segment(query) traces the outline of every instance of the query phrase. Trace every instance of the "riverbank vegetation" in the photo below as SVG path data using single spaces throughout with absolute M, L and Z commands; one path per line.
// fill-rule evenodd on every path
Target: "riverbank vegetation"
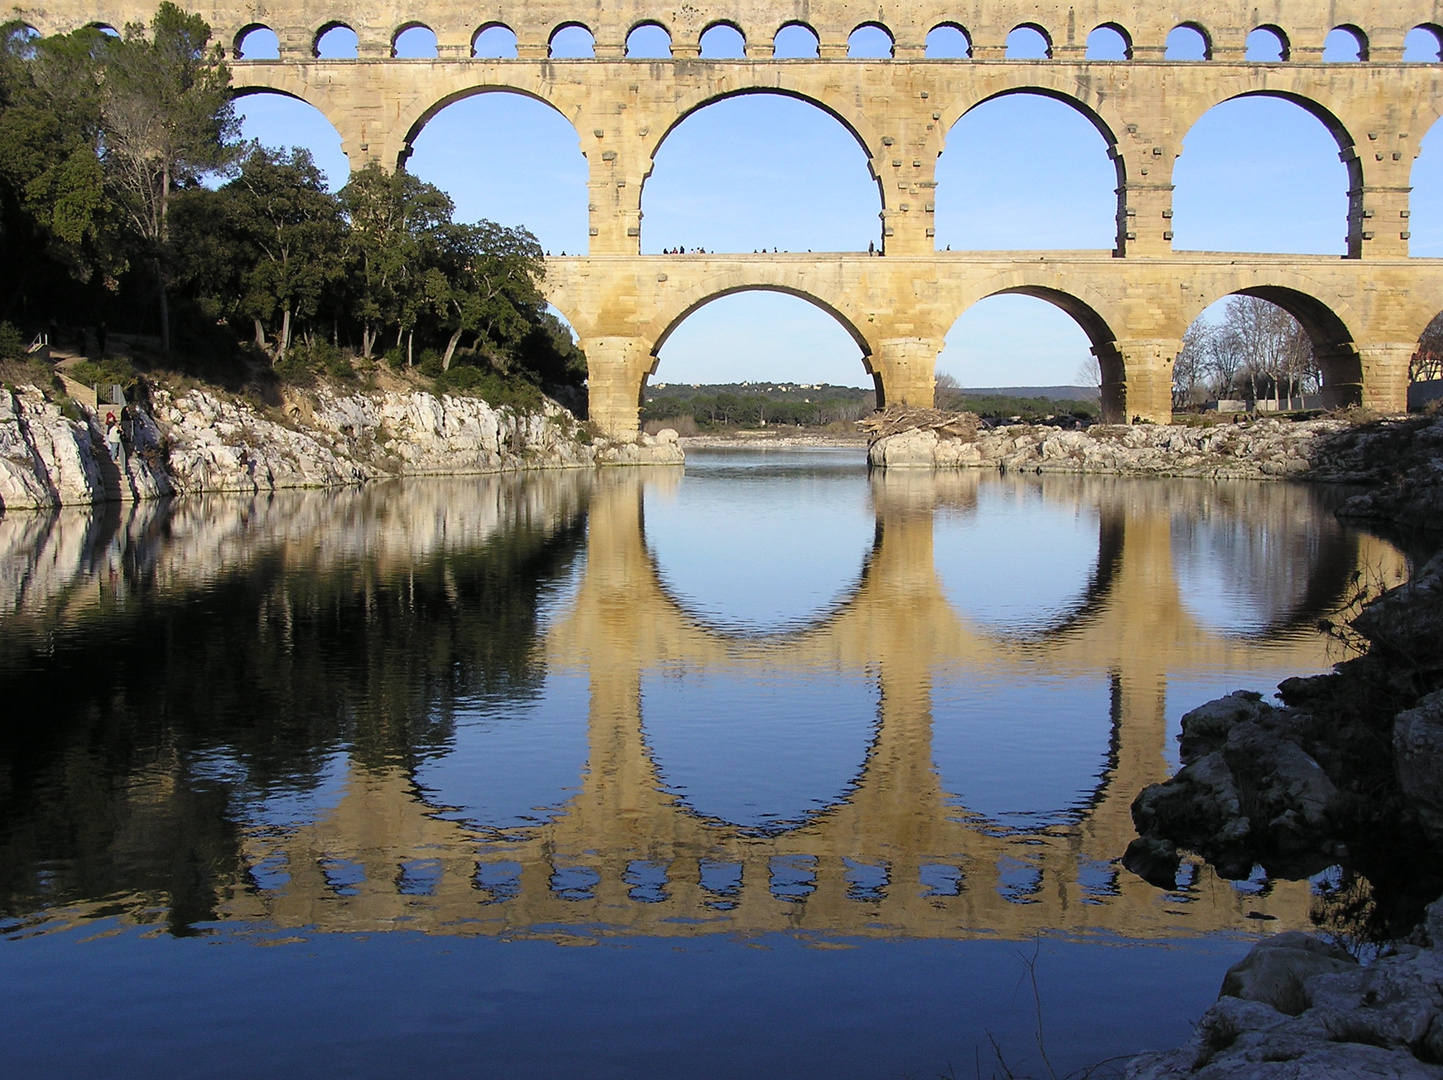
M 204 21 L 166 2 L 147 26 L 128 25 L 119 37 L 94 27 L 43 39 L 16 23 L 0 31 L 0 316 L 6 348 L 44 336 L 104 367 L 109 351 L 121 351 L 137 368 L 162 368 L 236 386 L 353 378 L 382 363 L 451 392 L 483 392 L 518 402 L 544 385 L 580 387 L 586 365 L 567 328 L 547 308 L 540 289 L 545 270 L 541 249 L 531 233 L 486 222 L 458 223 L 448 195 L 402 171 L 362 170 L 335 194 L 304 149 L 278 150 L 240 142 L 225 59 Z

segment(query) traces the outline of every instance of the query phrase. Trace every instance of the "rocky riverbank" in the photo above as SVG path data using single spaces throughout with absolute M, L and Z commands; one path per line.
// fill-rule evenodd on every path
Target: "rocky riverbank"
M 494 407 L 479 399 L 436 395 L 419 390 L 343 391 L 326 387 L 288 394 L 281 409 L 263 411 L 247 400 L 206 389 L 153 389 L 146 404 L 130 407 L 126 451 L 118 463 L 109 452 L 100 419 L 83 407 L 57 402 L 32 385 L 0 390 L 0 511 L 212 492 L 252 492 L 355 484 L 384 477 L 448 475 L 611 465 L 682 463 L 683 454 L 673 431 L 622 443 L 590 437 L 569 412 L 548 400 L 538 412 Z
M 1241 691 L 1203 705 L 1183 717 L 1179 773 L 1140 792 L 1131 809 L 1139 835 L 1124 855 L 1124 866 L 1160 887 L 1173 888 L 1180 848 L 1202 854 L 1224 878 L 1247 879 L 1260 867 L 1268 877 L 1300 878 L 1339 867 L 1338 887 L 1322 892 L 1315 918 L 1329 939 L 1287 933 L 1261 942 L 1229 972 L 1217 1003 L 1203 1015 L 1190 1042 L 1174 1051 L 1140 1056 L 1127 1066 L 1131 1080 L 1384 1077 L 1443 1077 L 1443 899 L 1426 906 L 1443 888 L 1443 555 L 1435 555 L 1404 584 L 1371 601 L 1348 626 L 1333 628 L 1362 651 L 1327 675 L 1289 679 L 1279 686 L 1280 706 Z M 1438 526 L 1440 424 L 1419 420 L 1358 431 L 1335 460 L 1372 469 L 1380 484 L 1346 507 L 1399 525 Z M 1377 458 L 1390 456 L 1393 470 L 1379 478 Z M 1356 954 L 1373 954 L 1372 962 L 1359 965 Z

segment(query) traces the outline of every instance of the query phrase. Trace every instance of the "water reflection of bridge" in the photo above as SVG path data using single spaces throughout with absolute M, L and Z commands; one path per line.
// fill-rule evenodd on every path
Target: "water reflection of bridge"
M 599 478 L 591 495 L 585 572 L 575 599 L 549 630 L 544 649 L 550 669 L 584 674 L 589 681 L 588 764 L 579 790 L 553 821 L 540 827 L 499 831 L 464 825 L 425 800 L 405 771 L 351 768 L 340 804 L 310 825 L 249 835 L 244 854 L 249 867 L 285 868 L 284 885 L 238 888 L 227 906 L 232 914 L 337 930 L 404 928 L 468 934 L 567 933 L 569 928 L 662 935 L 786 930 L 862 936 L 1023 937 L 1048 928 L 1155 936 L 1249 926 L 1249 912 L 1276 917 L 1270 928 L 1305 924 L 1310 901 L 1307 883 L 1279 883 L 1266 895 L 1243 894 L 1203 870 L 1186 893 L 1162 894 L 1114 865 L 1133 832 L 1128 807 L 1137 790 L 1163 776 L 1167 677 L 1202 669 L 1318 670 L 1330 660 L 1319 636 L 1288 630 L 1344 596 L 1358 567 L 1397 575 L 1402 560 L 1386 543 L 1342 530 L 1328 531 L 1315 554 L 1303 605 L 1256 635 L 1231 635 L 1205 628 L 1184 605 L 1172 564 L 1173 517 L 1178 499 L 1225 500 L 1226 487 L 1059 481 L 1051 495 L 1092 501 L 1101 511 L 1098 567 L 1077 610 L 1031 638 L 986 632 L 948 604 L 934 567 L 933 518 L 938 505 L 968 505 L 979 481 L 975 476 L 883 476 L 873 481 L 877 542 L 853 596 L 800 633 L 772 637 L 731 635 L 702 623 L 665 590 L 644 540 L 642 476 L 622 472 Z M 803 671 L 863 673 L 880 687 L 879 718 L 862 770 L 850 792 L 796 828 L 770 835 L 701 817 L 666 789 L 643 733 L 643 677 L 661 670 L 686 673 Z M 1106 774 L 1077 822 L 1024 833 L 1005 830 L 951 804 L 932 762 L 932 690 L 935 680 L 1023 660 L 1040 672 L 1105 673 L 1112 685 L 1112 742 Z M 1238 509 L 1262 528 L 1281 528 L 1309 493 L 1297 488 L 1247 486 Z

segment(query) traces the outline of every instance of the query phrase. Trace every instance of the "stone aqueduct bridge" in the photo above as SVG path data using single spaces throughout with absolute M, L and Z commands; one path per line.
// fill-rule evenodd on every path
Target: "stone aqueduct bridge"
M 1079 320 L 1100 360 L 1109 419 L 1168 419 L 1172 365 L 1185 329 L 1208 304 L 1233 292 L 1262 296 L 1296 315 L 1314 340 L 1331 400 L 1393 410 L 1405 407 L 1408 360 L 1426 323 L 1443 308 L 1443 266 L 1408 256 L 1410 171 L 1422 138 L 1443 109 L 1443 67 L 1402 62 L 1404 36 L 1420 25 L 1443 35 L 1438 0 L 1271 0 L 1261 7 L 1230 0 L 970 0 L 960 7 L 919 0 L 891 8 L 841 0 L 788 4 L 756 0 L 693 0 L 673 7 L 644 2 L 385 0 L 359 6 L 351 0 L 188 0 L 228 46 L 259 26 L 276 31 L 280 60 L 236 62 L 237 92 L 275 91 L 310 102 L 335 124 L 354 168 L 375 160 L 396 168 L 425 122 L 445 105 L 476 92 L 510 89 L 550 104 L 575 125 L 589 168 L 590 255 L 550 261 L 549 295 L 579 333 L 588 358 L 592 416 L 611 433 L 635 432 L 640 396 L 666 335 L 696 306 L 732 291 L 769 288 L 803 297 L 835 315 L 856 339 L 885 401 L 931 404 L 935 360 L 951 323 L 974 302 L 997 293 L 1024 293 L 1052 301 Z M 641 194 L 659 143 L 691 111 L 724 97 L 755 92 L 782 93 L 814 103 L 842 122 L 866 151 L 881 194 L 883 259 L 854 255 L 640 256 Z M 952 253 L 934 251 L 935 164 L 951 125 L 980 102 L 1016 91 L 1048 95 L 1078 108 L 1100 131 L 1118 170 L 1117 239 L 1114 252 Z M 1171 251 L 1172 169 L 1189 128 L 1210 107 L 1245 94 L 1281 97 L 1303 106 L 1331 130 L 1350 177 L 1347 258 Z M 52 0 L 18 5 L 17 14 L 43 32 L 147 20 L 152 0 Z M 658 23 L 671 34 L 672 60 L 624 60 L 627 32 L 642 23 Z M 699 36 L 716 23 L 738 28 L 746 40 L 745 61 L 700 60 Z M 846 60 L 848 35 L 860 25 L 882 26 L 896 43 L 890 61 Z M 774 60 L 772 40 L 779 28 L 799 22 L 819 36 L 817 60 Z M 924 37 L 939 24 L 960 27 L 971 41 L 971 60 L 926 60 Z M 593 32 L 595 59 L 549 60 L 549 42 L 557 30 L 578 24 Z M 470 59 L 474 34 L 496 24 L 515 30 L 517 60 Z M 1209 45 L 1206 62 L 1166 61 L 1165 38 L 1179 24 L 1199 30 Z M 1006 35 L 1017 26 L 1035 27 L 1051 42 L 1049 60 L 1006 60 Z M 1129 61 L 1086 61 L 1086 38 L 1099 25 L 1117 29 L 1131 45 Z M 357 32 L 359 60 L 316 60 L 319 34 L 340 24 Z M 437 34 L 437 59 L 393 59 L 394 37 L 421 24 Z M 1245 38 L 1260 24 L 1280 34 L 1287 61 L 1246 63 Z M 1323 38 L 1336 26 L 1350 30 L 1362 45 L 1362 63 L 1322 63 Z M 1040 167 L 1036 161 L 997 161 L 996 168 L 1021 172 Z
M 285 868 L 290 880 L 276 889 L 235 888 L 227 912 L 280 925 L 354 931 L 395 927 L 458 934 L 640 933 L 665 936 L 795 931 L 866 936 L 1026 938 L 1042 931 L 1108 931 L 1141 937 L 1253 927 L 1249 911 L 1275 916 L 1268 930 L 1308 926 L 1308 882 L 1278 882 L 1268 896 L 1241 894 L 1203 868 L 1189 898 L 1165 895 L 1114 865 L 1134 833 L 1128 807 L 1140 788 L 1165 776 L 1165 700 L 1168 678 L 1204 670 L 1315 670 L 1330 659 L 1317 636 L 1286 634 L 1338 601 L 1358 567 L 1396 578 L 1403 561 L 1389 545 L 1341 530 L 1324 540 L 1303 605 L 1257 637 L 1231 637 L 1200 625 L 1182 603 L 1172 561 L 1171 506 L 1165 498 L 1079 499 L 1079 505 L 1101 505 L 1098 568 L 1079 607 L 1047 632 L 1019 640 L 972 625 L 945 598 L 933 559 L 933 518 L 938 507 L 964 512 L 976 504 L 977 474 L 880 476 L 872 481 L 878 540 L 852 596 L 800 634 L 751 638 L 721 632 L 686 611 L 663 585 L 643 534 L 643 469 L 600 475 L 590 497 L 585 572 L 574 599 L 550 629 L 545 646 L 548 669 L 589 679 L 588 762 L 578 790 L 547 826 L 498 832 L 458 824 L 401 769 L 353 767 L 339 805 L 313 823 L 287 830 L 259 829 L 244 842 L 247 865 Z M 861 673 L 879 685 L 878 725 L 852 789 L 797 828 L 768 837 L 700 816 L 666 791 L 644 733 L 643 678 L 662 672 L 741 674 L 776 671 Z M 932 685 L 937 678 L 964 680 L 1023 656 L 1041 672 L 1111 674 L 1113 742 L 1099 786 L 1078 822 L 1016 834 L 952 803 L 932 763 Z M 1268 520 L 1282 525 L 1308 493 L 1279 486 L 1261 492 Z M 884 887 L 858 891 L 847 879 L 859 863 L 886 877 Z M 959 873 L 956 891 L 923 889 L 928 867 Z M 429 889 L 404 888 L 404 866 L 432 865 Z M 777 888 L 778 872 L 807 880 L 791 896 Z M 344 867 L 345 888 L 328 881 L 327 867 Z M 653 886 L 645 899 L 636 891 L 639 867 Z M 708 878 L 707 866 L 731 868 L 721 884 Z M 498 888 L 496 870 L 505 864 L 515 876 Z M 1081 494 L 1069 479 L 1054 494 Z

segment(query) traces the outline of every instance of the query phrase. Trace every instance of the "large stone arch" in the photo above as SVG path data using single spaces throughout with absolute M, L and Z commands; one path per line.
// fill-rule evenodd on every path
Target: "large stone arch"
M 403 165 L 413 151 L 413 142 L 428 123 L 445 108 L 474 96 L 490 93 L 510 93 L 535 101 L 550 108 L 567 121 L 577 135 L 580 150 L 580 133 L 576 125 L 576 118 L 536 88 L 526 87 L 498 80 L 493 80 L 461 88 L 433 101 L 423 109 L 408 118 L 409 124 L 405 129 L 398 163 Z
M 666 306 L 651 322 L 644 333 L 644 340 L 650 342 L 650 365 L 643 378 L 639 391 L 644 392 L 645 381 L 657 368 L 660 350 L 675 329 L 688 317 L 706 304 L 726 296 L 752 291 L 769 292 L 792 296 L 807 302 L 837 321 L 859 347 L 864 370 L 875 380 L 879 406 L 886 400 L 885 374 L 873 365 L 872 358 L 879 350 L 881 344 L 870 339 L 862 327 L 868 325 L 866 320 L 852 317 L 844 312 L 841 298 L 826 299 L 800 278 L 806 275 L 786 273 L 784 267 L 781 273 L 758 274 L 735 271 L 720 279 L 711 279 L 674 296 L 668 296 Z
M 1032 95 L 1055 101 L 1067 106 L 1083 117 L 1100 135 L 1116 175 L 1116 233 L 1115 250 L 1120 253 L 1126 250 L 1128 168 L 1125 154 L 1120 150 L 1118 133 L 1127 131 L 1126 120 L 1113 109 L 1108 94 L 1096 93 L 1090 102 L 1079 95 L 1077 81 L 1051 76 L 1043 64 L 1035 64 L 1027 71 L 1010 71 L 994 76 L 990 72 L 978 81 L 978 93 L 974 96 L 943 103 L 938 110 L 940 115 L 932 135 L 930 148 L 934 160 L 941 157 L 953 129 L 963 117 L 992 101 L 1006 97 Z
M 790 98 L 814 107 L 838 122 L 858 144 L 870 162 L 881 145 L 881 136 L 859 109 L 848 108 L 842 100 L 830 100 L 824 89 L 818 93 L 819 83 L 796 75 L 782 68 L 773 83 L 755 82 L 718 91 L 714 86 L 701 87 L 677 101 L 674 113 L 645 146 L 651 162 L 666 138 L 691 116 L 710 106 L 732 98 L 757 95 L 775 95 Z M 646 175 L 650 175 L 651 167 L 648 163 Z M 887 198 L 882 190 L 883 206 Z
M 1330 407 L 1354 405 L 1364 401 L 1365 370 L 1359 346 L 1361 318 L 1345 299 L 1322 283 L 1281 268 L 1238 274 L 1232 281 L 1224 278 L 1207 295 L 1195 297 L 1189 306 L 1194 318 L 1214 302 L 1233 295 L 1249 296 L 1268 301 L 1285 310 L 1299 322 L 1311 341 L 1323 375 L 1324 402 Z
M 1162 158 L 1168 177 L 1168 184 L 1172 184 L 1176 164 L 1188 135 L 1202 118 L 1214 109 L 1231 101 L 1260 97 L 1284 101 L 1296 106 L 1321 123 L 1337 145 L 1339 157 L 1347 171 L 1347 255 L 1354 259 L 1363 254 L 1365 195 L 1371 171 L 1358 150 L 1353 130 L 1340 114 L 1346 115 L 1345 110 L 1323 100 L 1323 95 L 1267 85 L 1278 77 L 1277 72 L 1260 65 L 1254 65 L 1258 70 L 1249 74 L 1245 73 L 1218 86 L 1218 92 L 1207 95 L 1192 95 L 1175 121 L 1176 142 L 1171 151 Z

